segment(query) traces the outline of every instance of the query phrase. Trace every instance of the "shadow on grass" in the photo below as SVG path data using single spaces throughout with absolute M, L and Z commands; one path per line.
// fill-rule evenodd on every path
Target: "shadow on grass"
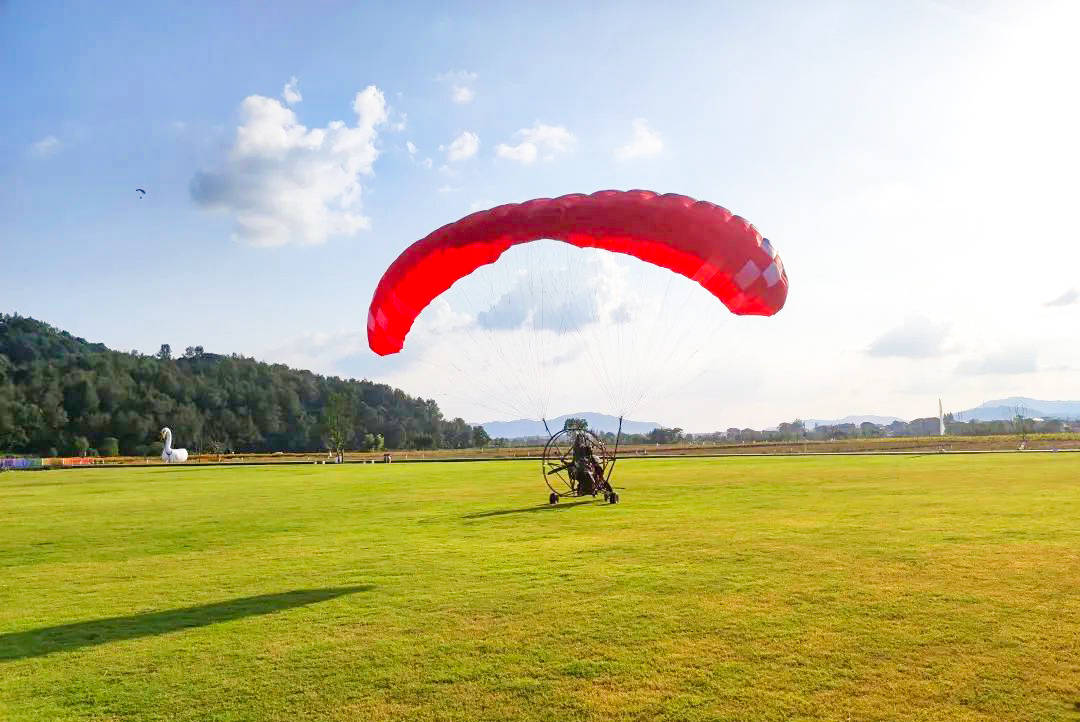
M 373 584 L 344 587 L 302 590 L 240 598 L 211 604 L 68 624 L 0 635 L 0 661 L 19 659 L 39 656 L 117 641 L 164 634 L 183 629 L 196 628 L 241 618 L 268 614 L 283 610 L 325 601 L 346 595 L 373 589 Z
M 463 516 L 462 519 L 474 519 L 506 515 L 522 513 L 530 513 L 550 511 L 557 511 L 561 509 L 566 509 L 581 505 L 592 504 L 599 502 L 606 504 L 602 499 L 589 499 L 587 500 L 565 503 L 561 503 L 554 505 L 546 504 L 530 507 L 515 509 L 490 511 L 486 512 L 479 512 Z

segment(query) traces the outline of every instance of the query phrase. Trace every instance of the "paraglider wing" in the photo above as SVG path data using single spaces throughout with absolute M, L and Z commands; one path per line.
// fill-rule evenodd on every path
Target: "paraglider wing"
M 147 192 L 143 189 L 141 188 L 137 188 L 135 189 L 139 196 L 137 196 L 141 199 L 146 193 Z
M 772 316 L 785 304 L 789 281 L 773 246 L 747 221 L 714 204 L 675 194 L 661 195 L 644 190 L 608 191 L 585 195 L 577 194 L 505 205 L 472 214 L 439 229 L 408 247 L 387 269 L 376 288 L 369 311 L 367 327 L 370 348 L 380 356 L 399 352 L 417 316 L 432 300 L 478 268 L 495 262 L 511 246 L 542 239 L 554 239 L 582 248 L 597 248 L 629 255 L 684 276 L 700 284 L 736 314 Z

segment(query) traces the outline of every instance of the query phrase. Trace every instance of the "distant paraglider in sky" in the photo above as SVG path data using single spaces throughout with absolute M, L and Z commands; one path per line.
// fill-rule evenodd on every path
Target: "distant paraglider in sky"
M 137 197 L 141 200 L 146 193 L 145 189 L 140 188 L 136 188 Z

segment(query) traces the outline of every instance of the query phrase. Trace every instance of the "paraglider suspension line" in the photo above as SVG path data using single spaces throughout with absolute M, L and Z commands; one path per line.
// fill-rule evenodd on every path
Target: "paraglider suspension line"
M 621 437 L 621 431 L 623 423 L 623 417 L 620 415 L 617 434 L 614 449 L 612 456 L 612 461 L 608 469 L 605 481 L 610 488 L 610 479 L 616 462 L 618 457 L 618 450 Z

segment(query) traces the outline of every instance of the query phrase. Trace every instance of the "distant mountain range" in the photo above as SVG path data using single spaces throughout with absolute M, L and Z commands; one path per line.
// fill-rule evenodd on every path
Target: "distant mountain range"
M 985 402 L 977 407 L 953 413 L 954 420 L 965 422 L 973 420 L 981 421 L 1012 420 L 1015 416 L 1018 407 L 1022 407 L 1026 418 L 1054 418 L 1067 421 L 1080 420 L 1080 401 L 1039 400 L 1026 397 L 1009 397 Z M 492 438 L 519 439 L 529 437 L 544 437 L 548 435 L 541 420 L 520 419 L 511 421 L 493 421 L 480 424 Z M 610 415 L 590 412 L 582 412 L 549 419 L 548 424 L 552 432 L 560 430 L 567 418 L 585 418 L 590 429 L 614 433 L 618 430 L 618 418 Z M 804 419 L 807 430 L 822 426 L 831 426 L 850 423 L 857 426 L 865 422 L 886 426 L 896 421 L 910 421 L 896 416 L 862 414 L 850 415 L 837 419 Z M 658 423 L 624 420 L 623 428 L 624 433 L 646 434 L 662 425 Z M 934 418 L 937 414 L 928 414 L 926 418 Z
M 531 437 L 545 437 L 549 436 L 541 420 L 520 419 L 511 421 L 493 421 L 480 424 L 491 438 L 504 438 L 511 439 Z M 548 420 L 548 426 L 552 432 L 562 429 L 567 418 L 584 418 L 591 430 L 616 433 L 619 426 L 618 417 L 590 412 L 581 412 L 561 416 Z M 624 433 L 645 434 L 661 426 L 659 423 L 624 420 L 622 429 Z
M 1022 408 L 1024 416 L 1028 418 L 1054 418 L 1064 420 L 1080 420 L 1080 401 L 1061 401 L 1041 400 L 1024 397 L 1011 397 L 988 401 L 974 408 L 954 413 L 954 418 L 959 421 L 978 421 L 1011 420 L 1016 416 L 1018 407 Z
M 1022 408 L 1025 418 L 1053 418 L 1067 421 L 1080 420 L 1080 401 L 1064 401 L 1042 400 L 1025 397 L 1009 397 L 985 402 L 976 407 L 953 413 L 954 420 L 965 422 L 974 420 L 981 421 L 1013 420 L 1018 408 Z M 895 416 L 851 415 L 841 419 L 827 420 L 808 419 L 804 421 L 808 430 L 819 426 L 851 423 L 858 425 L 866 421 L 884 426 L 898 420 L 909 421 Z M 926 418 L 934 418 L 937 414 L 927 414 Z

